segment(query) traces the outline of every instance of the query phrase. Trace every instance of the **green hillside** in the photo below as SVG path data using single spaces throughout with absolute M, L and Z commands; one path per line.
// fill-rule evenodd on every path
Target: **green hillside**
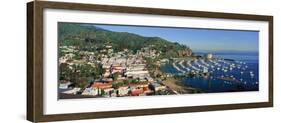
M 115 32 L 99 28 L 92 25 L 86 24 L 70 23 L 58 22 L 58 38 L 60 46 L 77 46 L 83 50 L 91 51 L 95 52 L 101 49 L 106 45 L 111 45 L 114 51 L 121 51 L 125 49 L 128 49 L 134 52 L 144 47 L 152 46 L 152 48 L 160 52 L 162 57 L 180 57 L 187 56 L 192 52 L 190 48 L 186 46 L 181 44 L 168 41 L 159 37 L 146 37 L 131 33 L 123 32 Z

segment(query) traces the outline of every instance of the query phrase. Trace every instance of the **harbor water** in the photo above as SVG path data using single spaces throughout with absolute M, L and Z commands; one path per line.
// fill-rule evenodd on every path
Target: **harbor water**
M 217 53 L 213 53 L 213 58 L 211 59 L 200 58 L 192 59 L 186 59 L 176 60 L 162 65 L 161 70 L 166 73 L 174 75 L 182 74 L 186 75 L 191 73 L 195 73 L 195 76 L 186 76 L 180 80 L 184 85 L 192 87 L 198 89 L 200 92 L 205 93 L 228 92 L 253 91 L 259 91 L 259 70 L 258 53 L 246 52 L 233 53 L 221 52 Z M 194 53 L 197 55 L 204 56 L 205 53 Z

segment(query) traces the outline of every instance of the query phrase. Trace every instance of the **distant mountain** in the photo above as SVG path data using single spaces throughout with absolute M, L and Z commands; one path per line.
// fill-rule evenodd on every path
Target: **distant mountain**
M 144 47 L 153 46 L 154 50 L 161 51 L 163 57 L 179 57 L 188 56 L 193 52 L 190 48 L 185 45 L 181 45 L 181 44 L 168 41 L 159 37 L 146 37 L 131 33 L 125 32 L 116 32 L 107 30 L 88 24 L 69 23 L 59 22 L 58 25 L 58 38 L 60 46 L 78 46 L 83 49 L 93 51 L 98 50 L 106 45 L 111 45 L 114 51 L 120 51 L 126 49 L 131 50 L 135 52 L 140 49 Z

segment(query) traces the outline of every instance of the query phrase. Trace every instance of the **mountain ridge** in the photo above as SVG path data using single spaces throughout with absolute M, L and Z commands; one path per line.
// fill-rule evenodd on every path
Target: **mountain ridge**
M 135 52 L 140 49 L 144 47 L 153 46 L 153 49 L 158 50 L 156 51 L 162 52 L 162 55 L 168 57 L 175 57 L 190 56 L 192 52 L 190 48 L 184 45 L 166 40 L 160 37 L 147 37 L 132 33 L 126 32 L 116 32 L 108 30 L 89 24 L 70 23 L 62 22 L 58 22 L 58 38 L 60 46 L 77 46 L 81 47 L 85 50 L 89 50 L 92 51 L 97 50 L 105 45 L 111 45 L 115 51 L 121 51 L 125 49 L 129 49 Z

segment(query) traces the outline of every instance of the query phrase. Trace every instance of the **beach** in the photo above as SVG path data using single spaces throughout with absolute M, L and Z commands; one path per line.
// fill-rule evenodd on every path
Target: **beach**
M 185 85 L 178 80 L 172 77 L 168 77 L 168 78 L 165 79 L 167 80 L 163 80 L 162 83 L 169 88 L 175 92 L 175 93 L 180 94 L 195 93 L 198 91 L 194 88 L 190 87 L 189 87 Z

